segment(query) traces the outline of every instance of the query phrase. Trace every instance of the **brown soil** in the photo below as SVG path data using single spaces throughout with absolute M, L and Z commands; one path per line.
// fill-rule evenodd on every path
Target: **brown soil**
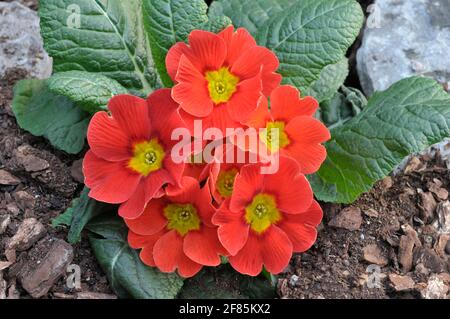
M 393 177 L 377 184 L 372 191 L 364 195 L 350 207 L 360 209 L 363 220 L 361 226 L 353 231 L 328 226 L 329 222 L 343 210 L 344 206 L 323 204 L 324 218 L 317 241 L 310 251 L 294 256 L 286 272 L 281 275 L 278 284 L 278 292 L 281 298 L 418 298 L 433 274 L 441 274 L 442 281 L 448 280 L 449 264 L 449 257 L 437 244 L 442 235 L 438 233 L 436 224 L 437 214 L 424 221 L 424 212 L 421 192 L 428 192 L 437 182 L 442 189 L 450 190 L 450 172 L 438 158 L 421 158 L 418 164 L 409 166 L 410 172 Z M 12 87 L 19 80 L 29 76 L 17 69 L 0 80 L 0 170 L 4 169 L 20 179 L 20 183 L 15 186 L 0 186 L 0 217 L 10 215 L 12 220 L 5 233 L 0 236 L 0 262 L 6 260 L 5 249 L 7 242 L 16 232 L 24 218 L 35 217 L 46 226 L 47 234 L 31 248 L 19 254 L 16 263 L 3 272 L 11 298 L 31 298 L 16 280 L 16 276 L 26 264 L 38 264 L 44 257 L 54 239 L 66 239 L 67 230 L 50 227 L 50 220 L 65 210 L 73 199 L 79 195 L 82 186 L 71 177 L 71 165 L 83 156 L 70 156 L 53 148 L 45 139 L 35 137 L 19 128 L 11 111 Z M 74 245 L 74 264 L 81 266 L 82 292 L 111 293 L 106 277 L 93 256 L 87 238 L 83 238 L 80 244 Z M 372 262 L 365 261 L 363 250 L 370 244 L 375 244 L 380 250 L 380 259 L 388 264 L 380 267 L 380 288 L 368 288 L 367 282 L 371 280 L 371 274 L 365 270 Z M 16 154 L 19 147 L 27 144 L 33 148 L 33 155 L 49 163 L 49 168 L 35 173 L 26 172 L 18 162 Z M 407 234 L 417 234 L 420 243 L 416 242 L 412 252 L 412 265 L 409 270 L 402 266 L 399 246 L 402 239 L 407 242 Z M 77 292 L 66 287 L 64 275 L 50 290 L 46 298 L 73 298 Z M 389 278 L 389 274 L 400 274 L 410 277 L 414 282 L 414 287 L 398 292 Z M 348 83 L 358 88 L 359 84 L 353 64 Z M 37 0 L 22 0 L 24 4 L 36 10 Z M 353 62 L 358 43 L 348 52 Z M 438 203 L 445 200 L 432 195 Z M 366 6 L 372 1 L 361 1 Z M 23 196 L 17 197 L 19 191 Z

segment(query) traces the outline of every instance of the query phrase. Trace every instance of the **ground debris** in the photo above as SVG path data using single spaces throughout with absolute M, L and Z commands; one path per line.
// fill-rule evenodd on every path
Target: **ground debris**
M 380 248 L 377 244 L 371 244 L 364 247 L 363 252 L 363 256 L 364 258 L 367 262 L 383 266 L 387 265 L 388 261 L 388 260 Z
M 20 179 L 12 175 L 12 174 L 5 170 L 0 170 L 0 185 L 7 185 L 14 186 L 20 184 Z
M 397 274 L 391 273 L 388 277 L 391 284 L 395 291 L 400 292 L 411 290 L 415 287 L 415 283 L 413 279 L 409 276 L 402 276 Z

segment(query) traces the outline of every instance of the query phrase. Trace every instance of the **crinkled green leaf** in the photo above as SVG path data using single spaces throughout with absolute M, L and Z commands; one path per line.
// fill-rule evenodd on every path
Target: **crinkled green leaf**
M 300 0 L 245 0 L 247 1 L 239 0 L 217 0 L 212 2 L 209 11 L 210 15 L 224 15 L 230 17 L 235 27 L 245 27 L 251 34 L 256 35 L 257 31 L 275 14 L 289 9 L 289 7 Z
M 350 203 L 357 199 L 360 194 L 369 190 L 375 182 L 385 177 L 409 154 L 422 151 L 430 146 L 450 136 L 450 96 L 434 80 L 420 77 L 413 77 L 401 81 L 393 85 L 387 91 L 375 93 L 370 99 L 366 107 L 356 116 L 343 125 L 331 130 L 332 138 L 326 145 L 328 157 L 318 172 L 310 177 L 315 194 L 320 200 L 330 202 Z
M 279 73 L 283 76 L 283 83 L 294 85 L 303 92 L 318 80 L 325 67 L 342 61 L 346 52 L 358 35 L 363 22 L 363 13 L 359 4 L 354 0 L 304 0 L 296 3 L 288 9 L 276 14 L 261 27 L 257 35 L 258 43 L 269 48 L 276 54 L 280 61 Z
M 14 98 L 12 104 L 12 108 L 20 127 L 28 131 L 36 136 L 43 136 L 47 138 L 52 145 L 68 153 L 74 154 L 78 153 L 83 149 L 90 115 L 82 110 L 66 97 L 56 95 L 50 92 L 43 80 L 22 80 L 14 87 Z
M 209 31 L 214 33 L 218 33 L 223 30 L 227 27 L 233 24 L 230 18 L 226 16 L 213 16 L 209 15 L 209 20 L 200 27 L 201 30 L 204 30 Z
M 163 82 L 167 86 L 172 86 L 172 81 L 168 75 L 166 70 L 165 59 L 168 51 L 176 42 L 186 42 L 189 34 L 192 30 L 199 29 L 205 29 L 205 27 L 211 31 L 217 30 L 225 22 L 224 18 L 214 19 L 209 23 L 207 12 L 208 8 L 204 0 L 143 0 L 144 23 L 149 39 L 154 61 Z
M 266 299 L 275 297 L 275 287 L 264 276 L 252 277 L 239 274 L 228 265 L 223 265 L 216 268 L 206 268 L 193 278 L 186 280 L 183 288 L 180 293 L 179 297 L 185 299 Z
M 348 68 L 348 62 L 347 57 L 335 64 L 331 64 L 324 67 L 318 79 L 314 82 L 311 85 L 306 91 L 302 92 L 302 96 L 313 96 L 320 103 L 327 100 L 331 99 L 338 90 L 344 83 L 349 71 Z
M 116 81 L 101 74 L 78 71 L 69 71 L 55 74 L 47 80 L 47 83 L 49 90 L 56 94 L 66 96 L 86 111 L 92 113 L 102 110 L 106 110 L 109 100 L 116 95 L 129 93 L 126 89 Z
M 131 297 L 142 299 L 171 299 L 176 297 L 183 284 L 183 280 L 178 275 L 162 273 L 155 268 L 148 267 L 142 263 L 137 252 L 129 247 L 126 238 L 127 231 L 126 227 L 120 218 L 97 218 L 88 225 L 88 229 L 93 233 L 90 237 L 90 242 L 97 260 L 107 275 L 110 284 L 113 289 L 119 296 L 124 298 Z
M 46 0 L 40 2 L 39 14 L 41 19 L 41 33 L 43 37 L 46 51 L 53 57 L 55 72 L 71 71 L 76 70 L 102 74 L 116 80 L 123 86 L 136 94 L 146 95 L 162 85 L 155 69 L 149 44 L 145 32 L 142 19 L 142 0 Z
M 359 90 L 342 86 L 341 89 L 342 93 L 338 92 L 329 100 L 323 101 L 320 106 L 318 117 L 329 129 L 332 129 L 343 125 L 362 111 L 368 103 L 364 95 Z

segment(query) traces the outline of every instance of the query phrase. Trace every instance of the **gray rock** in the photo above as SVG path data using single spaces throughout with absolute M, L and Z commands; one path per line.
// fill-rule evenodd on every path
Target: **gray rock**
M 39 18 L 36 12 L 15 1 L 16 2 L 0 2 L 0 78 L 4 77 L 7 72 L 13 69 L 20 69 L 25 70 L 30 77 L 37 78 L 46 78 L 51 75 L 52 67 L 52 61 L 43 48 L 43 43 L 40 35 Z
M 60 277 L 61 278 L 64 274 L 68 265 L 73 261 L 73 250 L 72 246 L 62 240 L 56 240 L 52 245 L 48 252 L 40 263 L 36 265 L 27 264 L 24 268 L 19 277 L 23 288 L 34 298 L 39 298 L 47 294 Z
M 450 49 L 450 0 L 377 0 L 372 8 L 365 31 L 362 45 L 357 54 L 357 69 L 365 94 L 370 95 L 375 91 L 381 91 L 386 89 L 392 84 L 402 79 L 415 75 L 422 75 L 432 77 L 449 89 L 450 83 L 450 61 L 448 57 Z
M 4 216 L 0 216 L 0 235 L 1 235 L 5 232 L 11 221 L 11 219 L 9 215 L 2 215 Z

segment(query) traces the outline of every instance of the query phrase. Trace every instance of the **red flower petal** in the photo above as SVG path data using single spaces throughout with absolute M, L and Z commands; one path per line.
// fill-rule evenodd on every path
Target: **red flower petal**
M 261 245 L 260 244 L 261 253 L 265 267 L 270 273 L 277 274 L 284 270 L 289 263 L 292 256 L 293 250 L 293 246 L 289 238 L 283 230 L 274 225 L 273 225 L 267 229 L 262 236 L 263 236 L 263 241 Z
M 229 256 L 229 262 L 234 269 L 243 274 L 252 276 L 256 276 L 260 274 L 262 270 L 263 262 L 263 257 L 261 253 L 261 244 L 259 236 L 253 232 L 249 232 L 248 239 L 243 248 L 234 256 Z
M 254 39 L 247 30 L 243 28 L 239 28 L 234 32 L 234 26 L 229 26 L 218 34 L 225 42 L 227 45 L 227 57 L 225 61 L 225 65 L 233 65 L 240 56 L 244 52 L 257 45 Z
M 218 238 L 217 232 L 217 228 L 206 227 L 204 226 L 198 231 L 192 231 L 187 234 L 184 239 L 183 251 L 190 259 L 197 263 L 207 266 L 218 266 L 221 262 L 220 254 L 225 255 L 227 254 L 225 250 L 222 246 Z
M 130 198 L 125 202 L 121 204 L 118 210 L 118 214 L 123 218 L 129 219 L 133 219 L 137 218 L 141 216 L 147 203 L 145 195 L 145 181 L 141 180 L 136 190 Z
M 244 126 L 231 118 L 227 109 L 227 104 L 221 104 L 214 106 L 211 114 L 207 117 L 201 118 L 193 116 L 182 110 L 180 110 L 180 114 L 182 117 L 188 129 L 192 132 L 194 131 L 194 121 L 201 121 L 202 127 L 202 134 L 209 128 L 216 128 L 220 130 L 225 137 L 227 128 L 233 129 L 234 128 L 240 128 Z
M 176 141 L 172 141 L 171 136 L 173 130 L 179 128 L 184 128 L 185 125 L 178 112 L 178 104 L 171 98 L 171 89 L 160 89 L 150 94 L 147 100 L 149 107 L 149 115 L 152 129 L 152 133 L 159 136 L 166 147 L 171 146 L 176 143 Z
M 249 164 L 242 167 L 240 173 L 236 177 L 233 189 L 233 194 L 230 201 L 230 210 L 233 212 L 238 212 L 243 211 L 248 204 L 252 202 L 254 195 L 261 192 L 265 175 L 262 175 L 260 170 L 261 166 L 257 164 Z
M 163 210 L 166 205 L 166 201 L 162 199 L 154 199 L 149 202 L 145 208 L 144 212 L 138 218 L 134 219 L 125 219 L 125 222 L 129 228 L 135 233 L 141 235 L 152 235 L 162 230 L 167 224 L 167 220 L 163 214 Z
M 267 97 L 269 97 L 273 90 L 279 86 L 282 80 L 282 76 L 280 74 L 272 72 L 272 70 L 267 68 L 268 67 L 263 67 L 262 73 L 261 77 L 263 85 L 263 94 Z
M 180 60 L 178 72 L 176 76 L 176 79 L 178 83 L 172 90 L 172 96 L 175 101 L 179 103 L 181 108 L 186 112 L 194 116 L 200 117 L 204 117 L 210 114 L 213 109 L 213 103 L 209 95 L 207 84 L 207 82 L 203 74 L 199 72 L 191 62 L 183 55 Z
M 177 43 L 171 47 L 167 54 L 166 59 L 166 65 L 167 71 L 170 77 L 173 81 L 175 81 L 176 75 L 178 70 L 180 59 L 183 54 L 188 54 L 189 50 L 190 50 L 188 46 L 183 42 L 179 42 Z
M 277 226 L 283 230 L 286 233 L 293 245 L 293 250 L 296 252 L 302 252 L 307 250 L 315 243 L 317 236 L 317 231 L 315 227 L 321 222 L 323 215 L 322 209 L 316 201 L 312 201 L 314 202 L 308 210 L 300 214 L 284 214 L 283 218 Z
M 236 255 L 242 248 L 245 244 L 247 240 L 249 232 L 249 225 L 245 223 L 242 213 L 234 213 L 229 211 L 226 207 L 229 201 L 225 201 L 221 208 L 213 217 L 212 220 L 213 224 L 219 226 L 218 232 L 218 236 L 221 243 L 226 250 L 232 255 Z
M 301 169 L 304 174 L 310 174 L 316 172 L 326 158 L 326 151 L 325 147 L 319 144 L 324 142 L 330 139 L 330 133 L 326 126 L 319 121 L 311 117 L 301 116 L 302 117 L 297 117 L 290 121 L 286 127 L 286 132 L 291 140 L 291 144 L 285 150 L 288 155 L 296 159 L 300 163 Z
M 202 267 L 202 265 L 196 263 L 188 258 L 183 251 L 183 238 L 174 230 L 172 230 L 162 236 L 156 243 L 153 249 L 153 256 L 156 266 L 163 272 L 174 272 L 177 267 L 178 269 L 178 273 L 184 277 L 190 277 L 196 274 Z
M 249 118 L 249 120 L 244 123 L 250 127 L 257 129 L 261 128 L 265 128 L 267 124 L 267 122 L 272 120 L 271 113 L 270 115 L 269 108 L 267 99 L 265 96 L 261 96 L 259 100 L 258 99 L 257 107 L 252 113 Z
M 282 120 L 286 122 L 295 117 L 300 116 L 313 116 L 317 110 L 319 105 L 315 99 L 311 97 L 300 98 L 300 93 L 295 87 L 288 85 L 283 85 L 273 90 L 270 97 L 271 99 L 271 111 L 272 117 L 276 120 Z
M 275 54 L 267 48 L 259 46 L 254 46 L 241 54 L 240 56 L 232 66 L 230 71 L 237 76 L 242 80 L 247 79 L 254 77 L 259 74 L 264 69 L 271 72 L 275 71 L 278 67 L 279 63 L 277 58 Z
M 146 101 L 138 97 L 130 95 L 115 95 L 109 102 L 108 107 L 112 114 L 112 116 L 125 133 L 134 141 L 149 140 L 151 130 L 148 115 L 148 106 Z
M 308 209 L 311 205 L 313 198 L 313 193 L 310 185 L 304 175 L 300 174 L 300 168 L 298 164 L 294 159 L 282 156 L 280 156 L 279 169 L 275 174 L 270 174 L 264 175 L 264 187 L 263 192 L 275 195 L 278 208 L 283 212 L 295 214 L 296 213 L 300 213 Z
M 185 278 L 189 278 L 194 276 L 195 275 L 201 270 L 203 266 L 202 265 L 195 262 L 190 259 L 184 254 L 181 254 L 178 263 L 178 273 L 181 277 Z
M 97 156 L 110 161 L 123 161 L 129 159 L 131 156 L 130 152 L 131 144 L 130 139 L 119 126 L 116 121 L 105 112 L 97 112 L 90 122 L 87 133 L 87 138 L 91 149 Z
M 225 42 L 222 38 L 215 34 L 207 31 L 198 30 L 194 30 L 188 35 L 189 43 L 192 53 L 196 60 L 202 63 L 203 68 L 198 70 L 203 74 L 207 71 L 212 70 L 216 70 L 220 68 L 223 64 L 226 57 L 227 52 L 227 48 Z M 190 59 L 191 61 L 194 59 Z
M 153 255 L 156 266 L 163 272 L 174 272 L 182 255 L 184 255 L 182 248 L 183 246 L 183 239 L 175 230 L 171 230 L 162 236 L 156 243 L 153 250 Z
M 88 151 L 85 156 L 83 163 L 83 173 L 85 177 L 85 185 L 92 190 L 90 190 L 89 196 L 99 201 L 114 204 L 118 204 L 127 201 L 133 194 L 136 190 L 140 180 L 140 175 L 134 173 L 125 167 L 127 165 L 122 162 L 112 162 L 106 161 L 96 156 L 92 151 Z M 123 186 L 127 184 L 127 188 Z
M 144 236 L 137 234 L 130 230 L 129 229 L 128 236 L 128 242 L 130 247 L 134 249 L 138 249 L 144 247 L 147 243 L 147 242 L 151 241 L 151 240 L 153 236 Z
M 233 120 L 238 121 L 242 123 L 249 118 L 252 113 L 256 108 L 258 100 L 261 96 L 261 92 L 262 88 L 260 75 L 259 72 L 256 76 L 240 82 L 237 87 L 237 91 L 233 95 L 227 103 L 227 110 L 230 116 Z

